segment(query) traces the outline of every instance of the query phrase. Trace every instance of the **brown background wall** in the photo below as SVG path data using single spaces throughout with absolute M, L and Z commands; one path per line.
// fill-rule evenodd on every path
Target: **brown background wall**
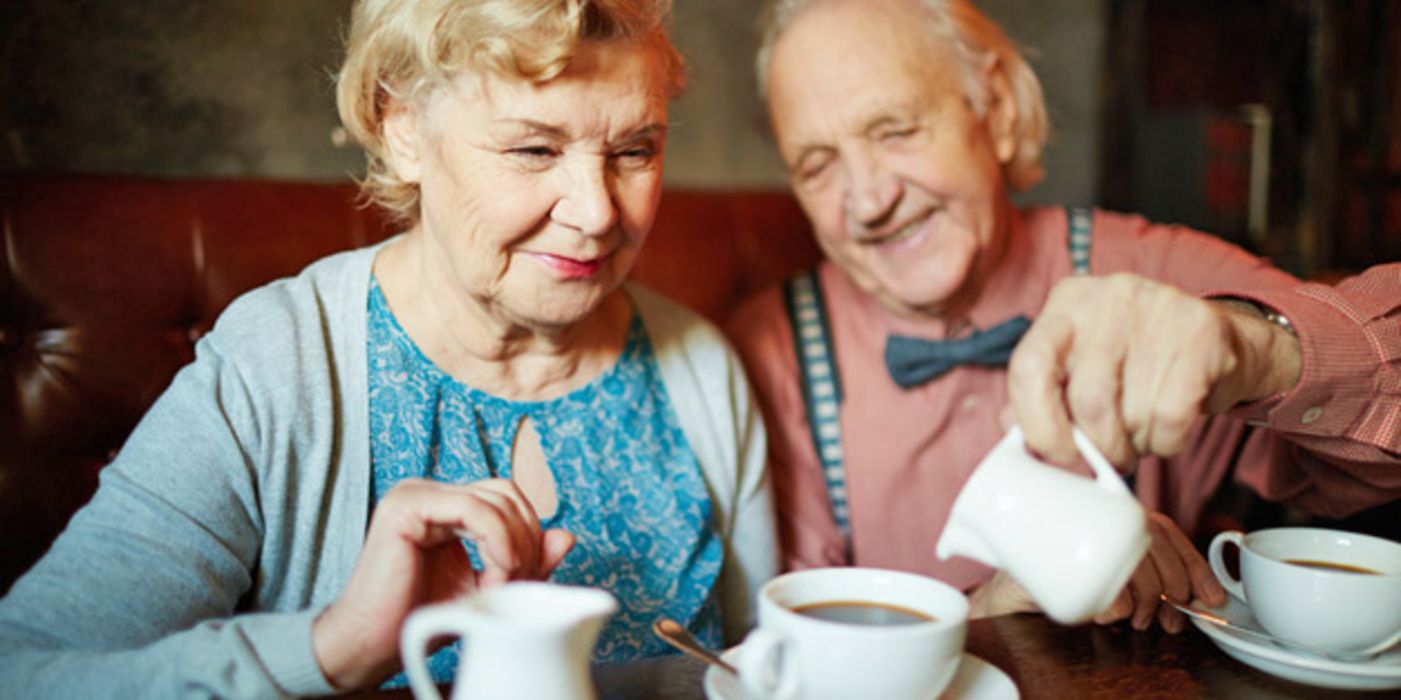
M 359 153 L 332 143 L 336 125 L 330 76 L 339 59 L 339 42 L 351 0 L 3 0 L 0 11 L 0 172 L 68 170 L 174 176 L 259 176 L 320 180 L 341 180 L 360 166 Z M 759 3 L 754 0 L 676 0 L 674 36 L 693 66 L 694 88 L 675 105 L 667 178 L 671 186 L 777 189 L 786 186 L 782 168 L 765 134 L 750 67 L 755 45 L 753 26 Z M 1050 178 L 1031 196 L 1040 201 L 1092 202 L 1097 175 L 1100 68 L 1104 33 L 1103 0 L 986 0 L 980 4 L 1036 55 L 1034 61 L 1047 86 L 1056 134 L 1048 159 Z

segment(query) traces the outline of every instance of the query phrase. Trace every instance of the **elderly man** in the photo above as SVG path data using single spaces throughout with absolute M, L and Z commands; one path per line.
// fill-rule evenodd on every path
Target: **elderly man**
M 986 613 L 1025 607 L 1015 588 L 975 561 L 937 561 L 933 550 L 961 484 L 1013 422 L 1021 424 L 1031 448 L 1059 462 L 1075 460 L 1070 426 L 1078 426 L 1122 469 L 1135 474 L 1138 496 L 1152 512 L 1153 546 L 1119 600 L 1099 618 L 1181 629 L 1183 620 L 1158 604 L 1158 593 L 1222 602 L 1223 594 L 1177 523 L 1192 531 L 1208 496 L 1228 474 L 1263 495 L 1336 517 L 1401 495 L 1398 439 L 1401 273 L 1384 269 L 1338 289 L 1308 286 L 1214 237 L 1103 211 L 1013 207 L 1008 193 L 1037 183 L 1047 128 L 1040 84 L 1000 29 L 964 0 L 782 0 L 771 7 L 758 66 L 771 122 L 794 189 L 828 258 L 819 268 L 746 303 L 729 325 L 766 411 L 788 567 L 851 563 L 918 571 L 973 590 L 974 609 Z

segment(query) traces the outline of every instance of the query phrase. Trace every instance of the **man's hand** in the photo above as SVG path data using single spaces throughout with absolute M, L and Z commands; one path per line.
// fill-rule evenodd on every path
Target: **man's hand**
M 573 535 L 558 529 L 541 532 L 535 510 L 513 482 L 493 479 L 460 486 L 413 479 L 397 484 L 376 507 L 363 546 L 350 580 L 340 597 L 315 620 L 312 632 L 314 653 L 326 678 L 338 689 L 358 688 L 380 681 L 399 665 L 398 638 L 404 619 L 417 606 L 443 601 L 507 580 L 547 578 L 573 545 Z M 485 565 L 483 572 L 474 570 L 459 538 L 476 539 Z
M 1072 277 L 1057 283 L 1038 318 L 1014 351 L 1009 366 L 1009 396 L 1029 447 L 1053 461 L 1068 464 L 1078 459 L 1070 427 L 1079 426 L 1111 462 L 1124 468 L 1145 454 L 1169 456 L 1184 450 L 1192 424 L 1201 413 L 1219 414 L 1242 402 L 1261 399 L 1293 388 L 1301 371 L 1299 340 L 1243 302 L 1203 300 L 1171 287 L 1135 275 L 1120 274 L 1103 277 Z
M 1225 593 L 1204 559 L 1173 520 L 1162 514 L 1154 512 L 1148 518 L 1152 541 L 1149 551 L 1133 574 L 1129 583 L 1110 607 L 1094 619 L 1098 624 L 1109 624 L 1128 618 L 1135 629 L 1145 630 L 1157 619 L 1164 629 L 1171 633 L 1181 632 L 1185 624 L 1182 614 L 1160 601 L 1159 594 L 1166 594 L 1170 600 L 1185 603 L 1200 597 L 1208 606 L 1216 607 L 1225 603 Z
M 1187 602 L 1198 597 L 1209 606 L 1216 607 L 1225 603 L 1225 593 L 1204 559 L 1172 519 L 1163 514 L 1154 512 L 1147 515 L 1153 542 L 1127 584 L 1111 606 L 1093 619 L 1098 624 L 1110 624 L 1129 618 L 1134 629 L 1145 630 L 1156 620 L 1170 633 L 1180 632 L 1186 625 L 1181 613 L 1160 601 L 1159 594 L 1166 594 L 1172 601 Z M 1003 569 L 969 593 L 970 618 L 975 619 L 1003 614 L 1040 611 L 1038 605 Z

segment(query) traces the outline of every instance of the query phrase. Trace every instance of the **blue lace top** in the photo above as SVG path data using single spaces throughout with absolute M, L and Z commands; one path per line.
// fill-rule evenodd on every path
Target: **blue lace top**
M 523 419 L 530 419 L 555 482 L 559 506 L 541 527 L 567 529 L 577 542 L 551 577 L 552 582 L 602 587 L 618 598 L 619 610 L 601 630 L 594 661 L 622 661 L 671 652 L 649 629 L 654 619 L 663 615 L 684 623 L 707 645 L 716 649 L 724 643 L 716 583 L 722 563 L 722 542 L 711 526 L 712 508 L 698 462 L 677 422 L 643 324 L 635 314 L 619 361 L 588 384 L 558 398 L 535 402 L 508 401 L 463 384 L 436 367 L 406 334 L 393 315 L 376 280 L 372 282 L 368 300 L 369 414 L 373 471 L 373 494 L 376 504 L 401 479 L 416 477 L 454 483 L 512 477 L 511 450 Z M 460 652 L 456 643 L 434 654 L 429 665 L 436 683 L 453 679 Z M 474 543 L 463 541 L 475 566 L 482 566 Z M 402 674 L 385 685 L 404 685 Z

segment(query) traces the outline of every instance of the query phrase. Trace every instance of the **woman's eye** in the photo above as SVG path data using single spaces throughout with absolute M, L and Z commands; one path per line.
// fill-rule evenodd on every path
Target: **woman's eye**
M 513 156 L 528 160 L 543 160 L 552 157 L 555 153 L 554 149 L 544 146 L 527 146 L 508 149 L 507 153 Z

